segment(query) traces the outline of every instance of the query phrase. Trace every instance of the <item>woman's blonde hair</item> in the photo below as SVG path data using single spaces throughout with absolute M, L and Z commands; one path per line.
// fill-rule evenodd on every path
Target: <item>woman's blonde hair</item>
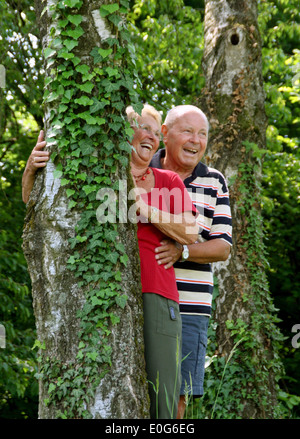
M 144 104 L 142 111 L 140 116 L 137 112 L 136 113 L 132 106 L 128 106 L 126 109 L 126 114 L 129 122 L 132 123 L 135 121 L 138 121 L 140 117 L 146 116 L 150 116 L 152 117 L 158 122 L 159 126 L 161 126 L 162 118 L 159 112 L 152 106 L 148 104 Z

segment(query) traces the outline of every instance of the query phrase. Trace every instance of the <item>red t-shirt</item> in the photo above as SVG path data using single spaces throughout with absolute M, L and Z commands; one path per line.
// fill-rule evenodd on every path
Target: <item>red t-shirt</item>
M 179 297 L 176 282 L 174 268 L 165 269 L 163 265 L 158 265 L 154 252 L 155 248 L 160 246 L 160 242 L 167 237 L 151 223 L 139 221 L 137 224 L 138 228 L 137 234 L 138 238 L 141 267 L 141 280 L 143 293 L 149 292 L 159 294 L 167 298 L 179 302 Z M 142 195 L 143 200 L 149 205 L 154 206 L 166 212 L 173 214 L 178 214 L 187 211 L 197 212 L 186 189 L 184 184 L 180 178 L 176 173 L 171 171 L 152 168 L 155 179 L 155 186 L 150 192 Z

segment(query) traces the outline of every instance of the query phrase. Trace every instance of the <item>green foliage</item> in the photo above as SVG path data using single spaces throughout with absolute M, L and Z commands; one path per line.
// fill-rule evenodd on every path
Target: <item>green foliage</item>
M 190 103 L 195 97 L 199 95 L 204 84 L 204 79 L 201 66 L 201 62 L 203 50 L 203 10 L 197 10 L 190 6 L 186 6 L 182 0 L 174 0 L 166 2 L 161 2 L 154 0 L 136 0 L 128 17 L 137 53 L 137 67 L 142 85 L 139 93 L 142 99 L 152 104 L 157 108 L 167 111 L 171 106 L 184 103 Z
M 288 2 L 281 0 L 276 1 L 260 2 L 260 26 L 264 44 L 263 51 L 263 72 L 267 97 L 266 102 L 266 109 L 269 120 L 269 125 L 267 131 L 267 148 L 263 168 L 263 212 L 266 235 L 265 241 L 268 254 L 269 267 L 267 271 L 270 286 L 281 321 L 280 326 L 286 338 L 282 351 L 286 372 L 283 387 L 287 394 L 300 394 L 300 378 L 298 365 L 300 358 L 300 352 L 291 346 L 291 327 L 299 322 L 300 269 L 298 255 L 300 250 L 298 237 L 300 233 L 300 203 L 299 199 L 300 185 L 299 171 L 300 165 L 299 135 L 300 117 L 299 103 L 300 95 L 299 69 L 300 65 L 300 56 L 298 48 L 300 35 L 299 14 L 298 2 L 294 0 Z
M 21 247 L 21 239 L 25 210 L 21 197 L 21 179 L 26 159 L 37 137 L 37 125 L 42 119 L 41 100 L 42 78 L 41 59 L 36 33 L 35 16 L 31 1 L 25 0 L 14 5 L 10 2 L 2 2 L 0 8 L 1 12 L 0 31 L 0 63 L 6 68 L 6 87 L 0 90 L 0 256 L 0 324 L 4 325 L 6 332 L 6 348 L 0 350 L 0 418 L 29 418 L 36 417 L 38 398 L 38 388 L 34 375 L 36 371 L 36 354 L 31 350 L 35 338 L 34 321 L 30 288 L 30 281 Z

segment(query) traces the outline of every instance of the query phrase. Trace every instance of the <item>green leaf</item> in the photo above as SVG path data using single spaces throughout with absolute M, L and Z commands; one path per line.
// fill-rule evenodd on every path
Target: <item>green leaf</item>
M 68 60 L 74 57 L 74 54 L 72 53 L 67 52 L 63 49 L 59 51 L 57 55 L 60 58 L 64 58 L 62 59 Z
M 72 8 L 80 8 L 82 5 L 82 1 L 80 0 L 64 0 L 64 5 L 69 7 Z
M 116 297 L 116 301 L 117 305 L 121 307 L 123 309 L 124 309 L 127 302 L 128 296 L 124 294 L 120 296 L 118 296 Z
M 68 20 L 64 19 L 65 20 L 60 20 L 58 23 L 59 27 L 65 28 L 67 26 L 68 22 Z
M 90 68 L 89 66 L 85 64 L 82 64 L 78 66 L 75 69 L 75 70 L 84 75 L 87 75 L 89 72 Z
M 95 125 L 97 122 L 97 120 L 94 116 L 90 115 L 90 113 L 86 111 L 78 114 L 78 117 L 84 120 L 89 124 L 91 125 Z
M 74 100 L 74 102 L 80 105 L 86 106 L 89 105 L 93 105 L 94 101 L 86 96 L 82 96 L 79 98 Z
M 73 24 L 77 26 L 82 22 L 83 18 L 81 15 L 68 15 L 67 17 L 69 21 Z
M 120 322 L 120 318 L 119 317 L 114 315 L 115 314 L 110 314 L 110 318 L 113 325 L 118 324 Z
M 106 5 L 102 5 L 100 9 L 100 13 L 102 17 L 106 17 L 106 16 L 115 12 L 118 10 L 119 10 L 119 5 L 117 3 L 113 3 L 113 4 Z
M 63 174 L 62 169 L 62 165 L 60 164 L 59 163 L 53 173 L 54 180 L 55 179 L 60 178 L 62 175 Z
M 73 189 L 67 189 L 66 192 L 68 198 L 74 194 L 75 192 L 75 190 Z
M 98 51 L 99 55 L 104 59 L 110 55 L 113 51 L 112 49 L 105 49 L 99 48 Z
M 103 109 L 104 107 L 110 103 L 110 101 L 103 99 L 102 98 L 100 102 L 98 99 L 94 98 L 93 99 L 93 104 L 90 108 L 90 113 L 94 113 L 98 111 Z
M 65 179 L 61 179 L 61 183 L 60 181 L 61 186 L 65 186 L 65 185 L 69 184 L 70 180 L 63 178 Z
M 114 76 L 117 78 L 121 77 L 120 76 L 118 69 L 110 68 L 112 67 L 107 67 L 106 70 L 107 74 L 108 72 L 109 77 Z
M 56 51 L 50 48 L 46 48 L 44 51 L 44 55 L 45 59 L 46 59 L 56 54 Z
M 63 43 L 69 51 L 72 51 L 73 48 L 79 45 L 78 41 L 71 40 L 67 39 L 69 40 L 64 40 L 64 43 Z
M 92 154 L 95 150 L 96 149 L 92 146 L 93 144 L 93 143 L 91 139 L 84 139 L 79 142 L 80 150 L 82 152 L 83 156 Z
M 68 205 L 68 209 L 71 209 L 77 205 L 77 202 L 73 200 L 71 200 Z
M 78 87 L 80 90 L 89 94 L 90 94 L 93 88 L 94 88 L 94 84 L 90 82 L 86 82 L 85 84 L 79 84 Z
M 75 29 L 71 30 L 68 30 L 65 32 L 67 36 L 73 37 L 72 38 L 77 40 L 78 39 L 84 34 L 84 31 L 80 26 Z
M 90 185 L 85 185 L 84 187 L 83 185 L 83 189 L 86 194 L 87 195 L 88 195 L 93 192 L 97 190 L 98 189 L 97 186 L 93 185 L 94 186 Z
M 56 386 L 55 384 L 51 383 L 50 384 L 48 389 L 48 393 L 50 393 L 55 390 Z

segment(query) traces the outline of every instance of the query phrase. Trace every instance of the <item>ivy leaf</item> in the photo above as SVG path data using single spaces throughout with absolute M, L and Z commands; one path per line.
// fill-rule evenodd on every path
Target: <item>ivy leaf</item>
M 116 301 L 117 305 L 121 307 L 123 309 L 124 309 L 127 302 L 128 296 L 124 294 L 120 296 L 118 296 L 116 297 Z
M 81 140 L 79 143 L 80 149 L 83 155 L 88 155 L 92 154 L 95 150 L 95 149 L 92 145 L 92 141 L 91 139 L 87 139 L 85 140 Z
M 100 127 L 99 126 L 95 126 L 94 124 L 94 126 L 87 124 L 85 124 L 83 128 L 83 129 L 88 136 L 90 137 L 95 134 L 95 133 L 100 131 Z
M 73 95 L 75 91 L 74 89 L 67 89 L 64 94 L 64 96 L 67 98 L 65 99 L 71 100 Z
M 122 20 L 121 16 L 119 15 L 111 15 L 108 18 L 117 28 Z
M 112 325 L 118 324 L 120 322 L 120 318 L 119 317 L 114 315 L 115 314 L 110 314 L 110 318 L 112 323 Z
M 103 59 L 104 59 L 109 56 L 112 52 L 114 50 L 110 49 L 104 49 L 100 48 L 99 47 L 98 52 L 102 58 Z
M 80 0 L 64 0 L 64 5 L 69 7 L 72 8 L 80 8 L 82 5 L 82 1 Z
M 110 101 L 103 99 L 101 101 L 97 100 L 99 99 L 93 98 L 93 104 L 90 108 L 90 112 L 91 114 L 103 109 L 104 107 L 110 103 Z
M 58 99 L 59 96 L 58 93 L 54 92 L 52 92 L 45 98 L 45 102 L 51 102 L 57 99 Z
M 93 192 L 97 190 L 97 188 L 94 184 L 93 186 L 91 185 L 87 185 L 83 186 L 83 189 L 86 194 L 87 195 L 88 195 Z
M 73 24 L 77 26 L 82 22 L 83 18 L 81 15 L 68 15 L 67 17 L 69 21 Z
M 50 48 L 46 48 L 44 51 L 44 55 L 45 59 L 46 59 L 56 54 L 56 51 Z
M 86 111 L 78 114 L 78 117 L 84 120 L 89 124 L 91 125 L 95 125 L 97 122 L 97 120 L 94 116 L 90 115 L 90 113 Z
M 80 105 L 87 106 L 87 105 L 91 105 L 95 102 L 94 101 L 86 96 L 81 96 L 81 97 L 77 99 L 76 98 L 74 102 Z
M 119 258 L 119 254 L 116 252 L 112 252 L 108 254 L 107 253 L 106 257 L 108 260 L 114 264 L 116 264 Z
M 64 178 L 65 179 L 61 179 L 61 184 L 60 182 L 61 186 L 65 186 L 65 185 L 69 184 L 70 181 L 69 180 Z
M 68 205 L 68 209 L 70 209 L 70 210 L 77 205 L 77 202 L 73 200 L 71 200 Z
M 62 175 L 63 174 L 62 169 L 62 165 L 60 162 L 60 165 L 59 163 L 53 173 L 54 180 L 55 179 L 60 178 Z
M 66 60 L 70 59 L 74 57 L 74 54 L 72 53 L 67 52 L 63 49 L 59 51 L 57 55 L 60 58 L 64 58 Z
M 85 84 L 79 84 L 78 87 L 80 90 L 89 94 L 90 94 L 93 88 L 94 88 L 94 84 L 90 82 L 86 82 Z
M 75 190 L 73 189 L 67 189 L 66 192 L 68 198 L 72 196 L 73 194 L 74 196 Z
M 108 72 L 109 77 L 114 76 L 117 78 L 121 77 L 120 76 L 119 71 L 116 69 L 110 68 L 112 67 L 107 67 L 106 70 L 107 74 Z
M 127 255 L 125 254 L 120 257 L 120 262 L 124 264 L 126 267 L 127 263 L 128 259 L 129 259 Z
M 84 34 L 84 31 L 80 26 L 75 29 L 65 31 L 64 33 L 68 36 L 72 37 L 72 38 L 77 40 L 78 39 Z
M 59 27 L 65 28 L 67 26 L 68 22 L 68 20 L 64 19 L 65 20 L 60 20 L 58 23 Z
M 113 3 L 113 4 L 106 5 L 102 5 L 100 9 L 100 14 L 103 18 L 110 14 L 111 14 L 119 10 L 119 5 L 117 3 Z
M 66 46 L 69 51 L 71 51 L 74 47 L 78 46 L 78 42 L 70 39 L 71 40 L 65 40 L 63 44 Z
M 85 64 L 80 64 L 82 65 L 77 66 L 75 70 L 84 75 L 87 75 L 89 72 L 90 68 L 89 66 Z
M 48 390 L 49 395 L 53 390 L 55 390 L 56 386 L 55 384 L 51 383 L 50 384 Z

